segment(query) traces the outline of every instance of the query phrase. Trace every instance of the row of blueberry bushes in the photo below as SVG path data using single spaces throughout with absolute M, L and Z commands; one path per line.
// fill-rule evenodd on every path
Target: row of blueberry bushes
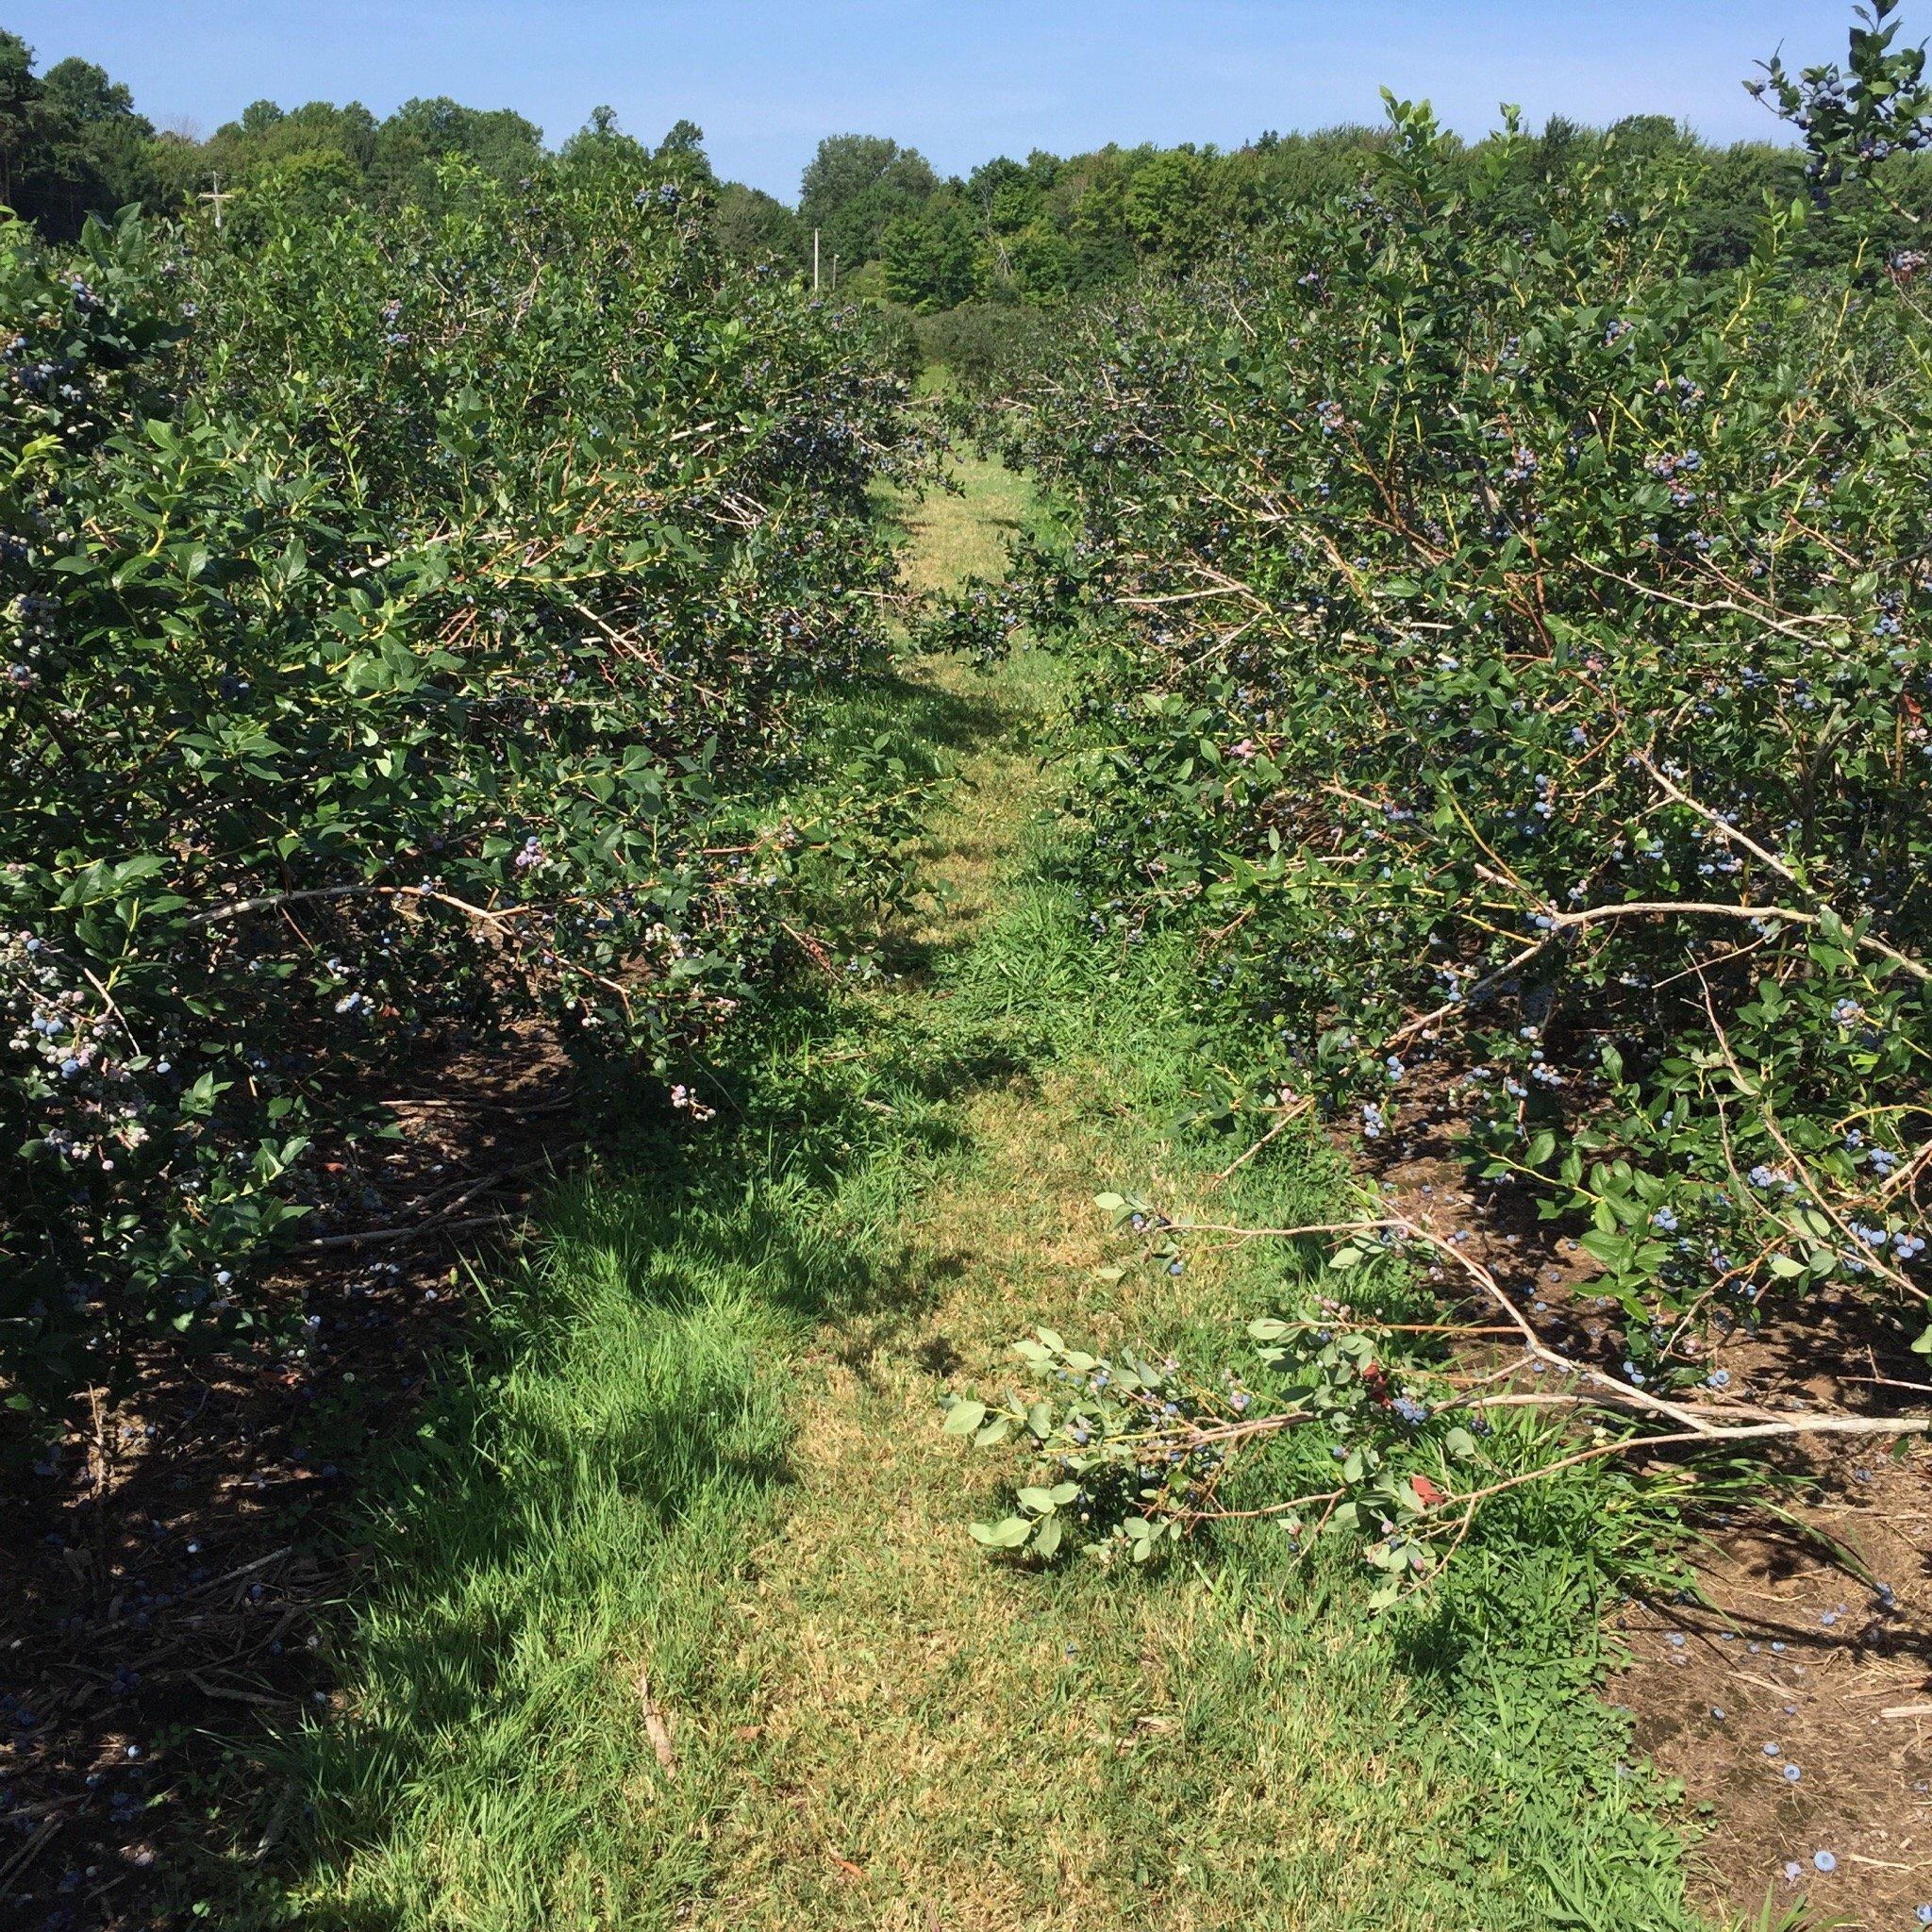
M 1071 328 L 1018 410 L 1017 448 L 1066 495 L 1084 527 L 1068 554 L 1037 562 L 1035 608 L 1076 619 L 1091 662 L 1078 790 L 1095 940 L 1124 946 L 1177 926 L 1199 943 L 1204 1010 L 1251 1047 L 1213 1104 L 1255 1133 L 1301 1108 L 1395 1152 L 1454 1138 L 1481 1173 L 1568 1222 L 1621 1312 L 1623 1374 L 1648 1387 L 1708 1380 L 1712 1337 L 1848 1295 L 1919 1336 L 1929 1288 L 1923 1206 L 1932 1178 L 1932 595 L 1924 508 L 1932 484 L 1932 328 L 1924 254 L 1883 193 L 1888 158 L 1924 144 L 1923 59 L 1884 25 L 1855 37 L 1852 70 L 1772 71 L 1763 91 L 1812 146 L 1809 199 L 1766 208 L 1751 261 L 1716 276 L 1693 267 L 1685 182 L 1674 162 L 1609 152 L 1521 192 L 1513 121 L 1469 164 L 1424 107 L 1391 101 L 1391 142 L 1357 194 L 1288 214 L 1269 242 L 1178 289 L 1137 289 Z M 1857 220 L 1846 272 L 1820 280 L 1794 243 L 1807 225 Z
M 531 1021 L 668 1087 L 688 1054 L 782 968 L 808 914 L 891 894 L 918 774 L 809 728 L 829 691 L 875 658 L 890 562 L 865 495 L 876 476 L 915 459 L 903 402 L 860 318 L 824 310 L 774 277 L 728 270 L 711 250 L 702 183 L 615 139 L 590 144 L 509 190 L 452 167 L 429 207 L 320 215 L 265 192 L 221 230 L 123 220 L 57 255 L 18 225 L 0 229 L 0 1386 L 27 1415 L 137 1371 L 154 1349 L 249 1346 L 273 1305 L 257 1289 L 281 1248 L 354 1221 L 363 1162 L 391 1117 L 375 1103 L 427 1057 L 514 1057 Z

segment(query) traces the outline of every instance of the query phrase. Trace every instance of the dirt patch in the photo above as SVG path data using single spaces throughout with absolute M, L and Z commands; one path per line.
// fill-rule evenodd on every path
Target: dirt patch
M 1845 1451 L 1816 1467 L 1821 1496 L 1798 1510 L 1802 1525 L 1844 1546 L 1839 1559 L 1789 1524 L 1754 1516 L 1713 1525 L 1715 1542 L 1698 1569 L 1707 1604 L 1629 1605 L 1615 1621 L 1631 1660 L 1615 1694 L 1637 1717 L 1636 1745 L 1707 1812 L 1703 1856 L 1714 1870 L 1707 1890 L 1711 1904 L 1755 1909 L 1770 1890 L 1787 1905 L 1802 1896 L 1849 1925 L 1912 1926 L 1915 1907 L 1932 1900 L 1932 1502 L 1926 1473 Z
M 1921 1452 L 1898 1461 L 1878 1441 L 1768 1451 L 1780 1513 L 1721 1510 L 1701 1518 L 1694 1567 L 1704 1602 L 1624 1603 L 1611 1621 L 1629 1665 L 1607 1694 L 1634 1718 L 1634 1749 L 1667 1778 L 1680 1779 L 1703 1824 L 1701 1900 L 1717 1912 L 1757 1911 L 1770 1890 L 1782 1911 L 1803 1900 L 1849 1927 L 1916 1926 L 1916 1907 L 1932 1902 L 1932 1467 Z M 1595 1267 L 1564 1226 L 1541 1221 L 1522 1191 L 1475 1183 L 1441 1135 L 1418 1135 L 1404 1148 L 1370 1151 L 1360 1164 L 1383 1190 L 1391 1210 L 1426 1224 L 1499 1278 L 1554 1349 L 1615 1373 L 1619 1312 L 1593 1291 Z M 1923 1363 L 1907 1349 L 1907 1325 L 1859 1295 L 1826 1294 L 1700 1350 L 1729 1393 L 1767 1407 L 1892 1416 L 1923 1405 Z M 1454 1268 L 1442 1269 L 1444 1290 L 1460 1293 Z M 1469 1303 L 1471 1320 L 1492 1321 L 1495 1313 Z

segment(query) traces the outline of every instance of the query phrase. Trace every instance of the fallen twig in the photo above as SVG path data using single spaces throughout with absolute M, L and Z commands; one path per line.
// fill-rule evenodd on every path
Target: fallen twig
M 636 1689 L 641 1707 L 646 1734 L 660 1766 L 668 1776 L 675 1775 L 675 1758 L 669 1726 L 664 1713 L 655 1701 L 646 1674 L 641 1671 L 636 1681 Z
M 1620 1381 L 1549 1346 L 1491 1272 L 1447 1240 L 1407 1217 L 1378 1217 L 1274 1228 L 1257 1228 L 1208 1223 L 1169 1222 L 1173 1233 L 1213 1233 L 1247 1239 L 1282 1239 L 1391 1232 L 1424 1244 L 1459 1267 L 1499 1306 L 1524 1341 L 1523 1367 L 1541 1362 L 1573 1381 L 1573 1388 L 1524 1395 L 1460 1397 L 1455 1406 L 1473 1407 L 1534 1406 L 1608 1408 L 1668 1420 L 1677 1425 L 1676 1433 L 1631 1436 L 1572 1459 L 1685 1442 L 1719 1443 L 1819 1436 L 1897 1437 L 1932 1433 L 1932 1416 L 1864 1417 L 1815 1412 L 1774 1416 L 1754 1405 L 1731 1402 L 1676 1403 Z M 1245 1423 L 1238 1432 L 1254 1433 L 1258 1425 Z
M 320 1251 L 348 1247 L 386 1244 L 421 1239 L 431 1234 L 455 1234 L 503 1224 L 510 1218 L 506 1211 L 450 1220 L 444 1215 L 433 1216 L 414 1225 L 384 1228 L 355 1233 L 313 1238 L 305 1245 L 308 1251 Z

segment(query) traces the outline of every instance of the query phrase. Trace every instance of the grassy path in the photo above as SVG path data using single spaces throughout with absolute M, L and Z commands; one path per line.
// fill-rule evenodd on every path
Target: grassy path
M 1170 1150 L 1141 1124 L 1131 1055 L 1113 1066 L 1083 1020 L 1094 991 L 1069 953 L 1064 908 L 1022 876 L 1051 791 L 1031 747 L 1058 696 L 1051 668 L 1024 659 L 990 676 L 944 659 L 915 665 L 912 675 L 974 715 L 950 805 L 936 819 L 924 859 L 937 908 L 908 939 L 920 965 L 903 988 L 879 1001 L 880 1037 L 941 1033 L 968 1045 L 936 1057 L 973 1071 L 943 1098 L 958 1139 L 952 1158 L 926 1175 L 902 1228 L 907 1302 L 855 1313 L 814 1337 L 804 1365 L 793 1452 L 796 1486 L 775 1537 L 758 1551 L 744 1641 L 758 1686 L 754 1727 L 768 1755 L 737 1796 L 721 1835 L 720 1902 L 732 1924 L 907 1926 L 1125 1923 L 1134 1909 L 1108 1903 L 1136 1807 L 1117 1805 L 1121 1761 L 1175 1724 L 1170 1634 L 1149 1625 L 1139 1604 L 1051 1585 L 1016 1601 L 1012 1578 L 962 1541 L 967 1494 L 981 1474 L 933 1424 L 943 1390 L 1008 1374 L 1008 1343 L 1041 1319 L 1120 1334 L 1092 1274 L 1106 1258 L 1091 1197 L 1102 1179 L 1159 1174 Z M 1026 514 L 1024 486 L 988 465 L 966 470 L 967 495 L 934 497 L 913 522 L 912 580 L 942 586 L 972 569 L 997 574 L 1000 529 Z M 1128 1870 L 1126 1883 L 1162 1887 L 1170 1873 Z
M 475 1453 L 417 1459 L 371 1538 L 378 1585 L 358 1629 L 351 1712 L 282 1768 L 316 1813 L 294 1906 L 272 1923 L 376 1928 L 891 1928 L 891 1932 L 1058 1932 L 1063 1929 L 1684 1927 L 1677 1850 L 1613 1771 L 1621 1731 L 1587 1694 L 1596 1667 L 1595 1500 L 1578 1491 L 1465 1562 L 1435 1599 L 1369 1626 L 1356 1580 L 1291 1558 L 1259 1525 L 1161 1574 L 1024 1574 L 985 1559 L 962 1526 L 993 1505 L 1000 1471 L 937 1429 L 941 1393 L 1010 1379 L 1009 1341 L 1033 1326 L 1239 1361 L 1241 1323 L 1280 1297 L 1279 1261 L 1256 1251 L 1108 1284 L 1096 1189 L 1154 1190 L 1184 1206 L 1207 1198 L 1225 1147 L 1172 1127 L 1195 1071 L 1186 958 L 1096 953 L 1051 873 L 1053 786 L 1037 757 L 1066 671 L 1025 653 L 991 672 L 924 658 L 858 702 L 857 724 L 941 746 L 957 774 L 923 852 L 931 907 L 891 941 L 891 976 L 814 998 L 718 1079 L 726 1108 L 712 1137 L 641 1141 L 570 1189 L 523 1273 L 494 1291 L 498 1341 L 452 1392 L 440 1434 Z M 909 574 L 925 585 L 997 569 L 1007 531 L 1033 513 L 1024 483 L 992 465 L 964 465 L 962 492 L 913 508 Z M 1220 1209 L 1274 1218 L 1313 1208 L 1338 1182 L 1324 1149 L 1286 1145 L 1212 1197 Z

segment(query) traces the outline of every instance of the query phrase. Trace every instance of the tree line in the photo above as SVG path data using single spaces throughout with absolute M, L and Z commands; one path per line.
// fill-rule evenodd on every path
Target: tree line
M 1307 133 L 1266 133 L 1238 147 L 1113 145 L 1065 158 L 1042 150 L 988 160 L 964 176 L 944 176 L 916 148 L 870 133 L 827 136 L 804 171 L 795 206 L 711 172 L 696 126 L 680 121 L 653 152 L 680 158 L 707 197 L 718 242 L 729 257 L 808 272 L 816 237 L 822 275 L 857 298 L 885 301 L 927 315 L 976 303 L 1053 308 L 1150 268 L 1181 273 L 1300 208 L 1358 188 L 1387 131 L 1347 125 Z M 447 97 L 408 100 L 383 119 L 360 104 L 256 102 L 205 139 L 156 128 L 136 108 L 130 91 L 91 61 L 70 57 L 37 74 L 31 48 L 0 30 L 0 199 L 54 241 L 73 240 L 89 214 L 107 216 L 126 205 L 176 208 L 220 182 L 243 195 L 310 204 L 430 202 L 440 166 L 461 159 L 504 184 L 533 175 L 549 162 L 541 128 L 513 110 L 471 108 Z M 1706 272 L 1737 266 L 1746 259 L 1767 195 L 1788 201 L 1805 192 L 1803 151 L 1773 140 L 1710 144 L 1667 117 L 1648 115 L 1594 129 L 1554 116 L 1536 137 L 1511 141 L 1502 163 L 1522 193 L 1615 154 L 1675 170 L 1695 263 Z M 1932 161 L 1905 156 L 1893 192 L 1916 214 L 1932 215 Z M 1445 136 L 1453 169 L 1471 178 L 1495 164 L 1495 137 L 1464 144 Z M 614 110 L 601 106 L 566 146 L 618 136 Z

